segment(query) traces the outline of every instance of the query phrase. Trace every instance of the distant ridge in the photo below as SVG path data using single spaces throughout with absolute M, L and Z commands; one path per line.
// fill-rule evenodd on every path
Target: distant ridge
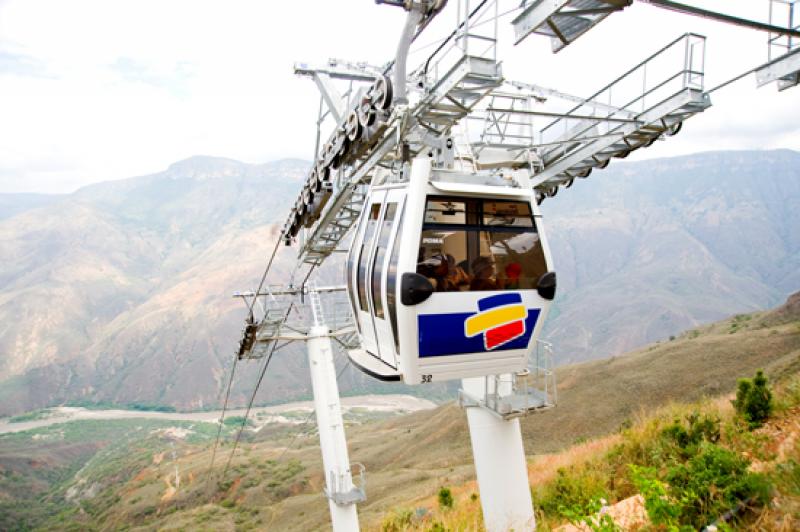
M 200 156 L 177 162 L 164 172 L 87 186 L 72 194 L 49 196 L 0 195 L 0 381 L 0 416 L 68 401 L 157 404 L 192 410 L 216 405 L 242 325 L 244 307 L 230 296 L 234 291 L 252 288 L 309 163 L 292 158 L 255 166 L 223 158 Z M 756 152 L 716 152 L 630 163 L 617 161 L 606 170 L 597 171 L 543 204 L 545 227 L 559 278 L 557 298 L 543 335 L 555 344 L 556 363 L 563 365 L 622 353 L 732 314 L 750 312 L 774 306 L 800 287 L 800 153 L 787 150 Z M 310 392 L 304 357 L 299 349 L 281 351 L 257 401 L 276 402 L 307 396 Z M 341 377 L 344 392 L 386 390 L 362 374 L 349 370 Z M 244 401 L 256 376 L 245 364 L 231 397 L 235 404 Z M 274 271 L 285 277 L 294 257 L 294 248 L 283 248 Z M 322 272 L 332 282 L 341 281 L 341 267 Z M 3 201 L 17 209 L 2 217 Z

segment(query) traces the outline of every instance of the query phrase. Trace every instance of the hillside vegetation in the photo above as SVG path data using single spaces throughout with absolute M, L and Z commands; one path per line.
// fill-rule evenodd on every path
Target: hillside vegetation
M 275 425 L 245 435 L 223 478 L 222 472 L 232 447 L 230 426 L 217 453 L 213 477 L 207 477 L 214 434 L 213 425 L 125 420 L 117 423 L 81 421 L 0 437 L 0 514 L 6 516 L 0 529 L 113 529 L 298 530 L 326 529 L 329 511 L 321 494 L 323 483 L 320 453 L 313 425 Z M 690 413 L 720 418 L 721 445 L 738 453 L 775 448 L 773 435 L 782 424 L 797 424 L 793 404 L 796 385 L 787 383 L 800 369 L 800 294 L 775 311 L 736 316 L 620 357 L 560 369 L 559 407 L 522 420 L 526 450 L 530 457 L 530 474 L 542 526 L 554 526 L 567 522 L 554 496 L 561 467 L 568 492 L 574 482 L 594 499 L 573 501 L 575 511 L 588 511 L 602 494 L 610 503 L 634 493 L 637 488 L 625 466 L 635 454 L 634 443 L 649 445 L 650 437 L 676 421 L 688 430 Z M 358 506 L 364 529 L 377 529 L 396 518 L 405 525 L 424 529 L 436 523 L 460 523 L 467 529 L 480 528 L 479 503 L 464 412 L 452 404 L 387 420 L 351 419 L 347 425 L 351 460 L 366 465 L 368 501 Z M 733 393 L 738 377 L 752 376 L 759 367 L 779 386 L 781 410 L 763 429 L 765 436 L 728 438 L 734 425 L 728 399 L 702 400 Z M 443 486 L 452 488 L 453 510 L 440 511 L 436 495 Z M 756 454 L 747 459 L 763 461 L 766 476 L 783 461 Z M 774 514 L 748 514 L 750 519 L 784 519 L 784 511 L 778 507 Z M 625 480 L 609 486 L 609 477 Z
M 774 389 L 773 410 L 764 425 L 754 429 L 734 410 L 729 397 L 706 399 L 692 403 L 672 403 L 646 415 L 637 416 L 632 423 L 614 434 L 575 445 L 561 452 L 531 457 L 528 470 L 539 530 L 697 530 L 714 523 L 719 529 L 798 530 L 800 521 L 800 373 L 781 379 Z M 394 508 L 384 516 L 379 528 L 384 531 L 415 530 L 483 530 L 478 490 L 475 481 L 446 485 L 407 505 Z M 452 495 L 443 499 L 444 491 Z

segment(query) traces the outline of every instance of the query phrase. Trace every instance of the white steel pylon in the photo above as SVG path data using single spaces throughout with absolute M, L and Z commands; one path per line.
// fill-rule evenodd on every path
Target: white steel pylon
M 322 325 L 315 325 L 310 331 L 307 346 L 315 409 L 326 481 L 326 494 L 328 498 L 331 516 L 332 527 L 335 532 L 358 531 L 359 527 L 356 505 L 358 498 L 347 496 L 355 491 L 352 479 L 338 389 L 333 361 L 333 353 L 328 329 Z
M 527 465 L 518 418 L 505 419 L 492 413 L 486 408 L 474 406 L 466 409 L 485 527 L 488 532 L 523 531 L 531 531 L 536 529 L 534 512 L 527 472 Z M 463 390 L 471 395 L 478 397 L 485 395 L 489 381 L 481 377 L 462 379 Z M 506 389 L 504 384 L 496 391 L 499 396 L 511 394 L 510 378 Z
M 356 488 L 353 484 L 335 369 L 329 328 L 322 323 L 324 319 L 318 293 L 312 289 L 309 294 L 314 323 L 307 336 L 307 348 L 317 422 L 326 481 L 326 495 L 328 499 L 333 531 L 338 532 L 357 532 L 359 528 L 356 503 L 365 499 L 363 490 Z

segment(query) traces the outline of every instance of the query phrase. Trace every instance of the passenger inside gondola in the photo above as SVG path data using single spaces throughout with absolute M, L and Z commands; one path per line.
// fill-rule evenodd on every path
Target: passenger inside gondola
M 520 278 L 522 271 L 522 266 L 517 262 L 512 262 L 507 264 L 505 268 L 506 284 L 506 288 L 513 289 L 520 289 Z
M 524 202 L 462 198 L 430 197 L 427 202 L 416 272 L 427 277 L 437 292 L 530 289 L 536 288 L 538 279 L 546 270 L 543 252 L 529 204 Z
M 474 276 L 470 285 L 470 290 L 474 291 L 487 290 L 499 290 L 505 288 L 505 279 L 495 273 L 495 263 L 489 257 L 479 256 L 472 264 L 472 269 Z

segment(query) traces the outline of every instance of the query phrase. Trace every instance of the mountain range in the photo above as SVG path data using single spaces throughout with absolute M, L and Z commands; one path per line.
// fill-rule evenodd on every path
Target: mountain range
M 554 340 L 561 364 L 615 355 L 727 316 L 775 306 L 800 287 L 800 180 L 800 153 L 786 150 L 762 151 L 712 152 L 673 158 L 614 164 L 542 203 L 559 283 L 556 312 L 551 314 L 544 335 Z
M 307 169 L 305 161 L 285 160 L 255 166 L 223 158 L 193 157 L 152 175 L 91 185 L 68 195 L 0 194 L 0 416 L 67 401 L 155 404 L 193 410 L 217 405 L 224 388 L 247 308 L 230 294 L 255 287 L 285 215 Z M 631 163 L 617 162 L 544 202 L 542 209 L 559 281 L 558 296 L 543 336 L 554 343 L 557 363 L 563 364 L 611 356 L 729 315 L 772 307 L 800 286 L 800 153 L 791 150 L 754 152 L 717 152 Z M 257 402 L 272 402 L 309 396 L 310 386 L 302 348 L 284 349 L 276 356 Z M 245 401 L 258 374 L 257 364 L 241 364 L 232 394 L 234 405 Z M 345 393 L 379 389 L 369 378 L 348 369 L 340 385 Z M 278 256 L 271 281 L 287 278 L 295 249 L 286 248 Z M 340 263 L 321 273 L 332 279 L 342 275 Z

